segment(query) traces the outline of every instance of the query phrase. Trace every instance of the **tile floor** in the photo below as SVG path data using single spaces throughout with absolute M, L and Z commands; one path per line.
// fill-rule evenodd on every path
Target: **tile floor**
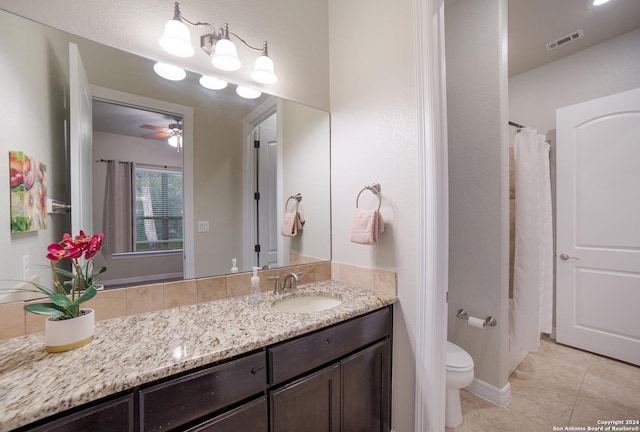
M 498 432 L 507 431 L 546 432 L 553 431 L 553 427 L 580 426 L 584 428 L 598 426 L 597 420 L 640 420 L 640 367 L 638 367 L 558 344 L 548 338 L 543 338 L 539 352 L 529 354 L 510 377 L 512 399 L 507 407 L 498 407 L 464 390 L 461 393 L 464 422 L 459 428 L 445 430 L 449 432 Z

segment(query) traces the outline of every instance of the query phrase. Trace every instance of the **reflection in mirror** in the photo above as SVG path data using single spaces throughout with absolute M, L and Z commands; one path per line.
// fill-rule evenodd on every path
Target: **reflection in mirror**
M 153 72 L 154 61 L 108 47 L 41 25 L 0 10 L 0 24 L 7 36 L 1 40 L 0 77 L 8 89 L 1 113 L 15 131 L 9 150 L 23 150 L 47 165 L 49 177 L 48 198 L 69 203 L 68 132 L 69 42 L 77 43 L 91 88 L 163 103 L 162 109 L 144 103 L 137 106 L 164 115 L 166 125 L 175 124 L 175 115 L 184 115 L 184 148 L 179 153 L 165 142 L 141 138 L 154 130 L 139 127 L 144 124 L 162 127 L 161 123 L 137 122 L 140 135 L 132 136 L 122 133 L 94 131 L 94 161 L 101 159 L 128 162 L 145 162 L 132 155 L 108 147 L 111 140 L 157 144 L 153 160 L 145 163 L 156 167 L 184 167 L 184 237 L 183 270 L 165 266 L 162 274 L 154 274 L 141 263 L 150 253 L 131 257 L 127 252 L 102 257 L 111 261 L 102 279 L 105 284 L 128 285 L 175 277 L 181 272 L 187 278 L 229 274 L 234 258 L 241 272 L 268 259 L 270 267 L 330 260 L 329 114 L 319 110 L 267 95 L 251 101 L 237 97 L 234 84 L 223 90 L 208 90 L 198 83 L 199 76 L 189 73 L 183 82 L 164 81 Z M 20 235 L 10 234 L 8 228 L 0 234 L 2 250 L 1 270 L 6 279 L 25 280 L 24 276 L 35 276 L 46 286 L 51 277 L 45 257 L 46 247 L 70 230 L 69 214 L 49 215 L 48 229 Z M 297 192 L 302 194 L 306 223 L 297 237 L 282 237 L 280 227 L 286 199 Z M 94 231 L 102 229 L 107 163 L 93 163 Z M 260 200 L 254 200 L 257 185 L 272 187 L 268 193 L 261 190 Z M 120 268 L 116 261 L 133 263 L 131 273 Z M 30 272 L 23 272 L 22 258 L 30 256 Z M 165 108 L 172 104 L 190 109 L 191 113 Z M 122 100 L 104 98 L 104 91 L 97 99 L 122 104 Z M 268 173 L 262 167 L 273 166 L 267 181 L 259 176 Z M 253 144 L 257 140 L 265 142 L 258 152 Z M 158 256 L 180 256 L 171 252 L 157 252 Z M 188 120 L 191 124 L 191 133 L 186 137 Z M 261 227 L 263 216 L 271 218 Z M 6 186 L 1 193 L 9 200 Z M 7 227 L 9 214 L 3 216 Z M 267 165 L 258 164 L 265 158 Z
M 93 98 L 93 157 L 95 161 L 92 175 L 93 187 L 92 199 L 93 213 L 93 226 L 105 232 L 105 243 L 101 254 L 96 258 L 97 264 L 106 266 L 114 277 L 109 278 L 109 287 L 136 283 L 140 281 L 183 279 L 183 174 L 182 141 L 182 116 L 123 105 Z

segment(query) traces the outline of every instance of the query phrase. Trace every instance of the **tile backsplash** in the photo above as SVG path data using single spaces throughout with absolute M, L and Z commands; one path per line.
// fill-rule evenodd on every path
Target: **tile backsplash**
M 93 299 L 83 304 L 83 307 L 94 309 L 98 321 L 147 312 L 187 305 L 212 301 L 249 294 L 251 272 L 181 281 L 176 281 L 100 291 Z M 285 268 L 259 271 L 262 291 L 273 291 L 274 282 L 266 279 L 271 276 L 282 276 L 290 272 L 302 272 L 299 284 L 308 283 L 332 279 L 385 294 L 396 295 L 396 273 L 333 262 L 303 264 Z M 10 303 L 0 304 L 0 340 L 43 331 L 46 317 L 27 313 L 23 309 L 25 302 L 19 301 Z

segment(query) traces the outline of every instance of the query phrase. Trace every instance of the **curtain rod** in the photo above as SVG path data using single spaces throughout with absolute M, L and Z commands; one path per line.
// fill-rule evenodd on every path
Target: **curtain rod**
M 160 168 L 178 170 L 182 170 L 183 168 L 178 166 L 158 165 L 159 164 L 138 163 L 127 161 L 117 161 L 122 164 L 135 163 L 137 166 L 151 168 Z M 102 159 L 98 159 L 94 161 L 97 162 L 104 163 L 115 162 L 115 160 Z

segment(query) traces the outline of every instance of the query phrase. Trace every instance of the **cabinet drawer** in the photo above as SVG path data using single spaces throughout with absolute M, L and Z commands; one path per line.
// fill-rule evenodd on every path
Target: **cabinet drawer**
M 140 415 L 141 431 L 168 431 L 209 414 L 226 406 L 264 391 L 266 386 L 265 352 L 260 352 L 215 366 L 211 368 L 146 388 L 140 391 Z
M 268 432 L 268 409 L 266 396 L 263 396 L 256 400 L 249 402 L 206 422 L 188 430 L 187 432 Z
M 276 384 L 294 377 L 314 368 L 329 362 L 389 335 L 390 327 L 390 312 L 388 307 L 374 312 L 308 335 L 268 348 L 270 374 L 269 379 L 269 384 Z
M 134 432 L 134 412 L 133 395 L 129 394 L 104 402 L 102 402 L 66 416 L 60 419 L 49 422 L 37 427 L 26 429 L 30 432 L 71 432 L 84 431 L 107 432 Z

